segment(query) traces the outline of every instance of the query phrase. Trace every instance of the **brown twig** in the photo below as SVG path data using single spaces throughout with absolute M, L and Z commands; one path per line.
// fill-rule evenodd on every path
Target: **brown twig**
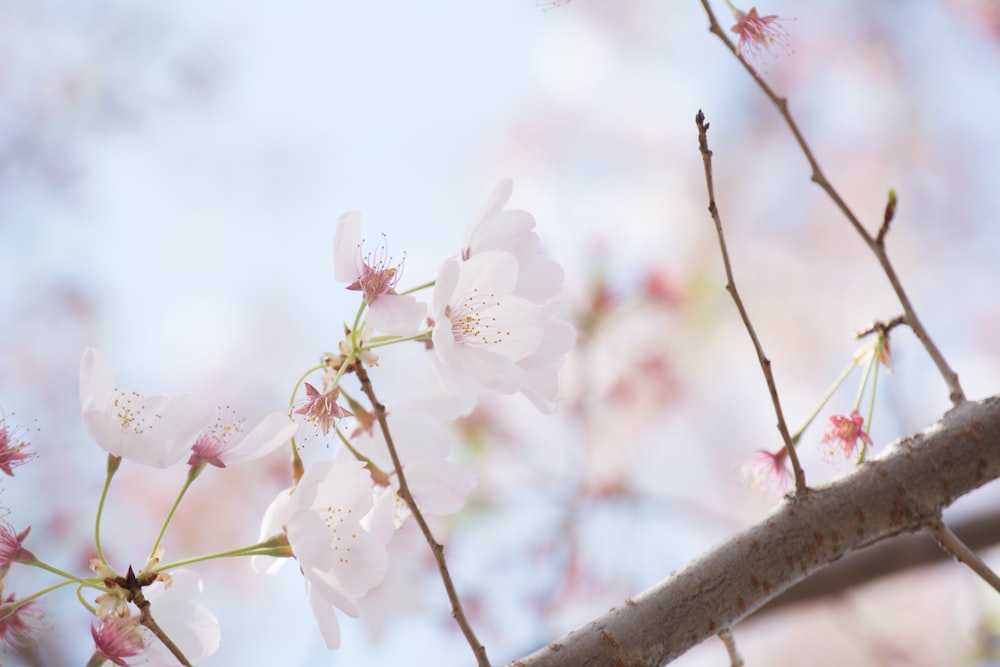
M 726 627 L 718 633 L 719 638 L 723 641 L 730 659 L 731 667 L 743 667 L 745 663 L 739 652 L 730 628 Z
M 779 97 L 761 77 L 757 71 L 742 57 L 719 23 L 707 0 L 700 0 L 710 21 L 710 31 L 719 38 L 740 62 L 756 83 L 774 105 L 790 130 L 812 169 L 811 179 L 827 194 L 876 257 L 903 309 L 907 324 L 921 342 L 950 390 L 950 398 L 956 406 L 966 400 L 956 372 L 951 368 L 919 319 L 886 252 L 884 241 L 891 215 L 884 221 L 877 237 L 871 235 L 825 176 L 798 126 L 789 112 L 786 98 Z
M 476 636 L 464 612 L 445 560 L 443 545 L 436 540 L 411 493 L 387 423 L 385 406 L 379 402 L 375 394 L 367 371 L 359 361 L 355 366 L 354 370 L 361 384 L 361 388 L 371 403 L 386 443 L 399 484 L 397 494 L 403 499 L 420 528 L 436 560 L 441 578 L 452 606 L 452 615 L 472 649 L 479 667 L 491 667 L 484 647 Z
M 777 426 L 792 465 L 795 479 L 796 495 L 806 491 L 805 477 L 795 449 L 795 445 L 789 432 L 784 416 L 771 367 L 771 362 L 765 354 L 736 288 L 717 205 L 715 199 L 711 159 L 712 155 L 707 142 L 707 130 L 709 125 L 705 120 L 704 114 L 699 110 L 696 119 L 698 130 L 699 149 L 702 155 L 709 200 L 709 211 L 715 225 L 727 280 L 726 289 L 733 299 L 752 342 L 764 375 L 777 419 Z
M 875 321 L 863 330 L 856 332 L 855 338 L 860 339 L 872 334 L 877 333 L 885 337 L 896 327 L 905 324 L 905 316 L 897 316 L 887 322 Z
M 959 561 L 965 564 L 996 590 L 1000 593 L 1000 577 L 980 558 L 953 532 L 939 519 L 925 524 L 925 530 L 935 538 L 942 549 L 953 556 Z
M 144 596 L 142 588 L 156 580 L 155 577 L 145 576 L 141 578 L 137 577 L 130 566 L 125 576 L 111 582 L 128 591 L 128 598 L 140 611 L 139 623 L 149 629 L 171 653 L 183 667 L 193 667 L 183 653 L 155 621 L 150 610 L 150 603 Z

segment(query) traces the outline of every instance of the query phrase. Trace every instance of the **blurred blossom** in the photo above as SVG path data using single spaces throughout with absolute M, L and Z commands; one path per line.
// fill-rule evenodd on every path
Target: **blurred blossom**
M 169 37 L 161 12 L 150 12 L 120 0 L 75 3 L 64 0 L 0 3 L 0 156 L 0 185 L 7 200 L 17 185 L 41 184 L 61 187 L 76 178 L 88 135 L 118 132 L 144 118 L 174 108 L 211 90 L 218 76 L 213 64 L 191 43 L 179 49 L 164 48 Z
M 17 600 L 15 594 L 9 594 L 0 606 L 0 641 L 16 647 L 20 647 L 31 644 L 42 627 L 41 619 L 43 614 L 37 600 L 32 600 L 22 603 Z
M 858 445 L 858 440 L 862 441 L 861 454 L 865 452 L 865 447 L 870 447 L 873 443 L 867 432 L 863 429 L 864 419 L 856 410 L 846 416 L 834 415 L 829 418 L 830 426 L 820 442 L 832 445 L 828 454 L 833 455 L 838 448 L 846 458 L 851 458 Z
M 788 491 L 790 484 L 790 474 L 786 465 L 787 449 L 783 447 L 776 452 L 770 452 L 766 450 L 757 450 L 751 458 L 740 467 L 740 478 L 742 482 L 752 487 L 760 487 L 768 494 L 782 495 Z
M 7 417 L 3 415 L 0 419 L 0 470 L 9 476 L 14 477 L 13 469 L 30 461 L 36 454 L 25 451 L 27 443 L 21 436 L 22 431 L 7 424 Z
M 782 48 L 787 52 L 790 48 L 787 33 L 781 25 L 781 18 L 776 15 L 760 16 L 754 6 L 747 12 L 738 9 L 726 0 L 737 21 L 730 30 L 739 36 L 737 47 L 739 54 L 749 63 L 760 69 L 763 53 L 769 50 L 776 45 Z

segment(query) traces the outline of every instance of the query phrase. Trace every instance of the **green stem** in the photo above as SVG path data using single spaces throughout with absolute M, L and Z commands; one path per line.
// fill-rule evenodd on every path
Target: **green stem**
M 8 608 L 12 611 L 30 602 L 58 589 L 74 583 L 73 581 L 64 581 L 36 592 L 30 595 L 19 598 L 13 602 L 3 603 L 2 608 Z M 93 587 L 98 587 L 93 584 L 88 584 Z M 0 618 L 1 623 L 3 618 Z
M 837 378 L 828 389 L 815 408 L 803 425 L 792 437 L 793 444 L 797 444 L 803 433 L 811 424 L 819 414 L 835 392 L 840 387 L 857 364 L 856 358 L 848 364 Z
M 361 347 L 358 351 L 363 351 L 398 343 L 412 341 L 420 341 L 429 340 L 432 333 L 432 328 L 417 334 L 409 336 L 382 337 L 374 338 Z
M 872 374 L 871 399 L 869 404 L 867 417 L 866 421 L 867 431 L 870 432 L 873 415 L 876 391 L 880 365 L 879 360 L 882 354 L 884 339 L 880 336 L 873 352 L 873 358 L 875 362 L 874 368 Z
M 151 559 L 156 558 L 159 548 L 168 526 L 170 523 L 183 498 L 194 481 L 204 468 L 205 464 L 202 463 L 191 467 L 185 482 L 162 525 L 158 535 L 148 558 Z
M 242 557 L 260 555 L 279 557 L 290 557 L 294 556 L 288 544 L 287 537 L 282 534 L 256 544 L 232 550 L 215 553 L 172 562 L 159 567 L 157 571 L 164 571 L 200 562 L 216 559 L 234 557 Z
M 869 377 L 871 376 L 873 363 L 877 363 L 878 357 L 878 352 L 877 345 L 872 347 L 872 348 L 870 357 L 866 364 L 864 375 L 854 402 L 853 412 L 857 412 L 862 400 L 864 392 L 868 382 Z
M 103 551 L 100 536 L 100 526 L 104 507 L 110 486 L 111 481 L 121 462 L 121 457 L 113 455 L 109 453 L 108 457 L 106 477 L 99 501 L 95 523 L 95 545 L 98 557 L 101 563 L 108 564 Z
M 35 559 L 27 561 L 23 561 L 26 565 L 30 565 L 57 575 L 62 577 L 68 581 L 60 583 L 57 587 L 70 583 L 76 583 L 82 586 L 86 586 L 94 588 L 103 588 L 98 584 L 101 580 L 92 577 L 86 578 L 82 578 L 57 568 L 35 558 Z
M 428 282 L 409 289 L 403 292 L 399 293 L 399 295 L 407 295 L 432 287 L 436 284 L 436 281 L 430 281 Z

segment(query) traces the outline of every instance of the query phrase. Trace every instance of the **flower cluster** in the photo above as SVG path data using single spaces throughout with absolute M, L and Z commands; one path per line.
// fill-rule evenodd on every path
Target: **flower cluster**
M 546 414 L 555 410 L 558 398 L 557 372 L 575 339 L 575 329 L 561 317 L 562 268 L 542 252 L 533 217 L 525 211 L 506 209 L 513 186 L 504 180 L 493 193 L 483 214 L 470 225 L 458 253 L 444 260 L 434 281 L 412 290 L 399 292 L 404 262 L 391 259 L 383 236 L 372 250 L 365 250 L 360 212 L 347 213 L 339 219 L 333 238 L 334 278 L 363 297 L 354 322 L 345 325 L 346 339 L 338 344 L 339 354 L 323 356 L 321 383 L 302 382 L 307 399 L 295 411 L 327 437 L 334 433 L 344 446 L 336 449 L 331 460 L 314 464 L 272 503 L 263 522 L 260 538 L 285 542 L 299 562 L 311 605 L 329 648 L 339 645 L 340 631 L 334 608 L 354 617 L 360 612 L 360 600 L 386 577 L 388 545 L 412 512 L 401 492 L 405 486 L 419 512 L 446 516 L 459 510 L 476 482 L 476 473 L 447 458 L 452 447 L 445 423 L 470 412 L 480 391 L 519 392 Z M 360 366 L 377 365 L 376 348 L 411 341 L 422 342 L 446 390 L 446 396 L 390 401 L 380 424 L 376 406 L 365 408 L 343 387 L 343 378 Z M 261 571 L 272 571 L 281 563 L 261 554 L 253 565 Z M 416 293 L 433 286 L 431 302 L 420 301 Z M 354 428 L 340 427 L 341 420 L 352 418 Z
M 359 212 L 342 215 L 334 231 L 333 277 L 361 297 L 359 308 L 333 355 L 328 353 L 297 382 L 288 410 L 271 412 L 250 424 L 228 406 L 220 407 L 198 395 L 159 396 L 119 387 L 109 358 L 97 348 L 85 347 L 80 358 L 79 393 L 82 422 L 87 433 L 107 454 L 107 477 L 97 512 L 92 576 L 77 576 L 43 561 L 25 546 L 32 527 L 19 530 L 0 518 L 0 640 L 15 644 L 32 641 L 40 631 L 40 598 L 62 584 L 25 597 L 3 596 L 3 582 L 14 565 L 38 567 L 95 596 L 92 603 L 78 596 L 92 614 L 93 665 L 175 664 L 214 653 L 220 638 L 217 618 L 194 601 L 201 593 L 201 579 L 186 567 L 205 559 L 248 556 L 258 572 L 271 572 L 293 557 L 303 576 L 307 598 L 328 648 L 340 646 L 339 612 L 358 617 L 362 599 L 387 577 L 389 543 L 413 514 L 449 515 L 462 508 L 478 477 L 473 471 L 450 459 L 451 435 L 445 424 L 470 412 L 479 391 L 519 392 L 545 412 L 554 411 L 558 396 L 557 371 L 575 338 L 575 329 L 560 317 L 561 267 L 542 252 L 531 214 L 506 208 L 512 186 L 505 180 L 491 197 L 485 213 L 468 228 L 462 246 L 442 263 L 435 280 L 408 292 L 399 292 L 404 261 L 391 258 L 384 236 L 372 249 L 365 249 Z M 165 563 L 163 544 L 175 512 L 192 484 L 209 468 L 224 469 L 260 459 L 287 445 L 292 458 L 290 486 L 275 497 L 261 520 L 259 540 L 252 545 Z M 141 568 L 113 566 L 101 546 L 102 520 L 107 491 L 124 462 L 163 470 L 186 462 L 187 476 Z M 378 365 L 377 348 L 416 341 L 412 352 L 438 373 L 448 394 L 390 401 L 387 408 L 378 403 L 365 368 Z M 19 431 L 0 418 L 0 470 L 8 475 L 33 457 Z M 305 465 L 294 437 L 303 426 L 343 446 Z M 355 373 L 371 405 L 364 407 L 344 379 Z M 415 293 L 426 288 L 431 298 L 422 301 Z

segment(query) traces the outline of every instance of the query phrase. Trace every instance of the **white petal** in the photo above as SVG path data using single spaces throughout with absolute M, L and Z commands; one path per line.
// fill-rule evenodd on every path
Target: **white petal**
M 222 457 L 223 461 L 227 464 L 236 464 L 258 459 L 275 451 L 287 443 L 295 434 L 298 428 L 298 424 L 290 419 L 286 413 L 280 412 L 272 412 L 264 417 L 253 429 L 243 435 Z
M 279 493 L 267 508 L 262 519 L 258 542 L 283 533 L 291 500 L 290 490 L 286 489 Z M 251 565 L 256 572 L 274 574 L 288 558 L 277 558 L 269 556 L 252 556 Z
M 205 398 L 195 395 L 184 395 L 169 399 L 156 397 L 146 399 L 144 415 L 152 426 L 139 432 L 127 429 L 122 431 L 123 440 L 122 456 L 140 464 L 158 468 L 166 468 L 184 458 L 202 431 L 210 425 L 214 410 Z
M 340 634 L 339 623 L 334 612 L 329 603 L 324 600 L 318 593 L 314 591 L 311 585 L 306 581 L 307 592 L 311 608 L 320 630 L 327 648 L 333 650 L 340 647 Z
M 114 378 L 112 366 L 107 358 L 100 350 L 90 347 L 86 347 L 81 356 L 79 388 L 81 408 L 84 412 L 94 407 L 104 410 L 111 400 L 114 389 Z
M 344 214 L 340 218 L 335 229 L 333 247 L 334 277 L 337 282 L 354 283 L 359 276 L 358 265 L 361 241 L 362 216 L 360 212 L 353 211 Z
M 477 474 L 471 470 L 451 461 L 435 461 L 412 464 L 406 467 L 407 480 L 416 501 L 422 511 L 437 515 L 447 515 L 456 512 L 462 508 L 468 495 L 474 487 L 478 478 Z
M 417 300 L 415 296 L 409 295 L 381 294 L 369 307 L 367 323 L 374 329 L 390 335 L 405 336 L 416 334 L 426 316 L 427 308 L 425 304 Z

